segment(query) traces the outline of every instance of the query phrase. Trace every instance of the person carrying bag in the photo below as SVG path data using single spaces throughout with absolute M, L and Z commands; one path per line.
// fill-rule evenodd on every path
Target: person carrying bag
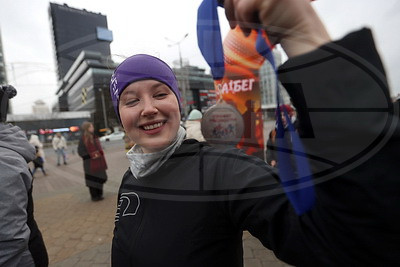
M 99 141 L 98 137 L 94 135 L 94 128 L 92 123 L 88 122 L 84 122 L 82 126 L 83 133 L 78 146 L 78 154 L 82 157 L 83 161 L 83 165 L 85 174 L 85 182 L 89 189 L 90 194 L 93 201 L 98 201 L 103 199 L 103 185 L 107 180 L 107 164 L 104 156 L 104 152 Z

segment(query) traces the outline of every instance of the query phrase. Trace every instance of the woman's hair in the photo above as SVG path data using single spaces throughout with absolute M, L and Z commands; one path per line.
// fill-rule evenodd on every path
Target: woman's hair
M 83 132 L 83 139 L 86 144 L 88 142 L 93 143 L 93 133 L 89 132 L 89 127 L 93 125 L 91 122 L 87 121 L 84 121 L 81 127 Z

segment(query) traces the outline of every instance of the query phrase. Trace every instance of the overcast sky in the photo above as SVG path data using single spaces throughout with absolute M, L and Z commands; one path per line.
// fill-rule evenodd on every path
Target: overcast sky
M 67 0 L 53 2 L 61 4 L 66 3 L 71 7 L 102 13 L 107 16 L 109 29 L 113 31 L 114 40 L 111 45 L 111 52 L 115 61 L 119 62 L 125 57 L 138 53 L 148 53 L 160 57 L 170 64 L 178 58 L 178 46 L 170 46 L 173 42 L 180 41 L 185 34 L 189 33 L 188 37 L 181 43 L 181 50 L 183 58 L 188 59 L 191 65 L 207 68 L 197 46 L 196 31 L 197 9 L 202 0 L 153 0 L 149 1 L 137 0 L 126 1 L 118 0 L 109 1 L 101 0 Z M 48 14 L 49 2 L 45 0 L 0 0 L 0 26 L 9 82 L 17 87 L 18 95 L 13 100 L 13 113 L 18 114 L 31 113 L 33 102 L 40 99 L 47 103 L 50 108 L 57 100 L 55 94 L 57 87 L 54 53 L 50 31 L 51 27 Z M 333 38 L 339 38 L 355 29 L 365 26 L 372 28 L 375 36 L 378 49 L 381 53 L 384 64 L 388 74 L 393 96 L 400 93 L 400 76 L 398 72 L 400 61 L 399 37 L 398 33 L 400 26 L 400 0 L 349 0 L 345 1 L 323 0 L 317 0 L 313 5 L 322 18 Z M 223 37 L 228 29 L 224 16 L 219 16 L 223 29 Z M 221 8 L 220 15 L 224 14 Z

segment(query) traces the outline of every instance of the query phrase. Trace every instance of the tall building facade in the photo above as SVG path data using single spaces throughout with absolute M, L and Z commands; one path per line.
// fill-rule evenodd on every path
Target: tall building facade
M 62 5 L 50 3 L 49 13 L 52 29 L 59 81 L 58 89 L 56 93 L 58 96 L 58 111 L 72 111 L 76 112 L 81 111 L 89 111 L 91 115 L 90 119 L 94 124 L 96 130 L 106 131 L 111 126 L 117 125 L 118 121 L 113 110 L 108 91 L 110 79 L 116 64 L 111 60 L 110 44 L 113 40 L 112 33 L 108 28 L 107 23 L 107 17 L 99 13 L 90 12 L 84 9 L 83 10 L 70 7 L 66 4 Z
M 57 67 L 59 80 L 62 80 L 82 50 L 99 52 L 104 56 L 110 56 L 110 43 L 112 40 L 112 32 L 108 29 L 106 16 L 99 13 L 95 13 L 70 7 L 66 4 L 62 5 L 50 3 L 49 14 L 51 21 Z
M 94 124 L 96 130 L 107 131 L 108 128 L 112 128 L 119 125 L 119 121 L 116 117 L 109 92 L 109 84 L 113 71 L 116 67 L 116 64 L 107 60 L 100 52 L 82 51 L 66 75 L 63 81 L 57 92 L 58 96 L 63 100 L 68 107 L 68 111 L 89 111 L 91 114 L 91 119 Z

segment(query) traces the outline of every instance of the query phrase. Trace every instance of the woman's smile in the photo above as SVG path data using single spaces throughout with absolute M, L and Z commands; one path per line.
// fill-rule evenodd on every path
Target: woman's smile
M 140 128 L 144 130 L 145 133 L 150 135 L 154 135 L 162 131 L 163 127 L 164 129 L 165 122 L 159 122 L 157 123 L 147 124 L 140 127 Z

